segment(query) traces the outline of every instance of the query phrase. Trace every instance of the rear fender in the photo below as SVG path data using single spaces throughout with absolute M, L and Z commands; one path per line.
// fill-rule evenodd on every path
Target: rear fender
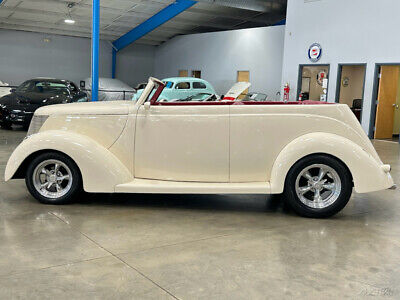
M 45 131 L 34 135 L 23 141 L 13 152 L 7 164 L 5 172 L 5 180 L 7 181 L 13 178 L 18 169 L 25 161 L 28 157 L 32 157 L 31 155 L 40 151 L 57 151 L 65 154 L 75 161 L 81 171 L 84 190 L 88 192 L 113 192 L 116 185 L 125 183 L 133 180 L 133 176 L 125 166 L 108 150 L 95 141 L 88 137 L 73 132 L 63 131 Z
M 389 173 L 385 172 L 383 165 L 379 162 L 371 155 L 365 151 L 358 145 L 346 138 L 333 134 L 318 132 L 304 135 L 294 140 L 283 149 L 278 156 L 274 164 L 271 175 L 271 193 L 283 193 L 286 177 L 290 169 L 296 162 L 305 157 L 314 154 L 327 154 L 337 158 L 343 162 L 351 172 L 356 192 L 360 193 L 364 193 L 386 189 L 393 186 L 393 181 Z

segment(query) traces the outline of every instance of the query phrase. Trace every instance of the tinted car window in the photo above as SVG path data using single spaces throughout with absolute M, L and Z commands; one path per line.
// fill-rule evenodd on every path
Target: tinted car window
M 193 82 L 193 89 L 206 89 L 206 85 L 204 83 L 200 82 Z
M 181 82 L 176 85 L 176 89 L 190 89 L 190 83 L 188 82 Z
M 41 93 L 61 93 L 66 94 L 68 93 L 68 89 L 66 85 L 64 83 L 50 82 L 36 82 L 36 90 Z
M 75 92 L 79 90 L 78 89 L 76 85 L 74 83 L 70 82 L 69 84 L 71 91 Z
M 25 92 L 34 91 L 35 87 L 35 83 L 32 81 L 27 81 L 23 83 L 17 88 L 18 93 L 19 92 Z

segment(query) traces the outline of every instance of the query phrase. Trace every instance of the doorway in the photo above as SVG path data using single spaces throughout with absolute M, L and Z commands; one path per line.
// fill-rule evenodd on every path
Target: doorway
M 199 70 L 192 70 L 192 77 L 195 78 L 201 79 L 201 71 Z
M 300 65 L 299 71 L 299 75 L 298 90 L 297 94 L 300 100 L 327 101 L 328 89 L 329 77 L 329 73 L 330 65 Z
M 363 105 L 364 91 L 365 80 L 366 72 L 366 64 L 340 64 L 338 70 L 338 77 L 336 99 L 336 103 L 347 104 L 356 116 L 361 123 Z
M 179 77 L 188 77 L 188 70 L 179 70 Z
M 400 65 L 377 65 L 376 70 L 376 82 L 374 90 L 374 99 L 376 99 L 376 104 L 371 113 L 372 117 L 371 119 L 374 124 L 372 131 L 373 138 L 377 139 L 394 140 L 398 142 L 400 130 Z
M 250 72 L 248 71 L 238 71 L 237 74 L 237 82 L 250 82 Z M 246 90 L 242 92 L 242 93 L 238 98 L 238 99 L 242 99 L 248 94 L 249 90 L 250 89 L 246 89 Z

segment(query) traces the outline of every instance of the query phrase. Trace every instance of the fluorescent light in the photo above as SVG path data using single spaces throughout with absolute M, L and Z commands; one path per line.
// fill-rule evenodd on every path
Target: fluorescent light
M 75 24 L 75 20 L 71 19 L 65 19 L 64 22 L 68 24 Z

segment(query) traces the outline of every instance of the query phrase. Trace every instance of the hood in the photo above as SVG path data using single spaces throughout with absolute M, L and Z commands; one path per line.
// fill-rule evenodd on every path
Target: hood
M 227 92 L 223 100 L 235 100 L 246 90 L 251 86 L 251 83 L 247 82 L 238 82 Z
M 17 92 L 12 94 L 12 95 L 15 99 L 16 100 L 22 104 L 39 104 L 43 103 L 44 100 L 53 101 L 61 101 L 66 97 L 62 95 L 57 95 L 50 93 L 19 93 Z
M 129 108 L 134 103 L 126 101 L 113 101 L 111 102 L 91 102 L 73 103 L 65 104 L 51 105 L 39 108 L 35 113 L 35 115 L 127 115 L 129 112 Z
M 60 103 L 66 99 L 66 96 L 62 95 L 58 95 L 47 93 L 12 93 L 1 98 L 0 103 L 7 105 L 12 105 L 14 106 L 31 104 L 36 105 L 41 105 L 41 104 L 45 105 L 51 103 L 55 104 Z

